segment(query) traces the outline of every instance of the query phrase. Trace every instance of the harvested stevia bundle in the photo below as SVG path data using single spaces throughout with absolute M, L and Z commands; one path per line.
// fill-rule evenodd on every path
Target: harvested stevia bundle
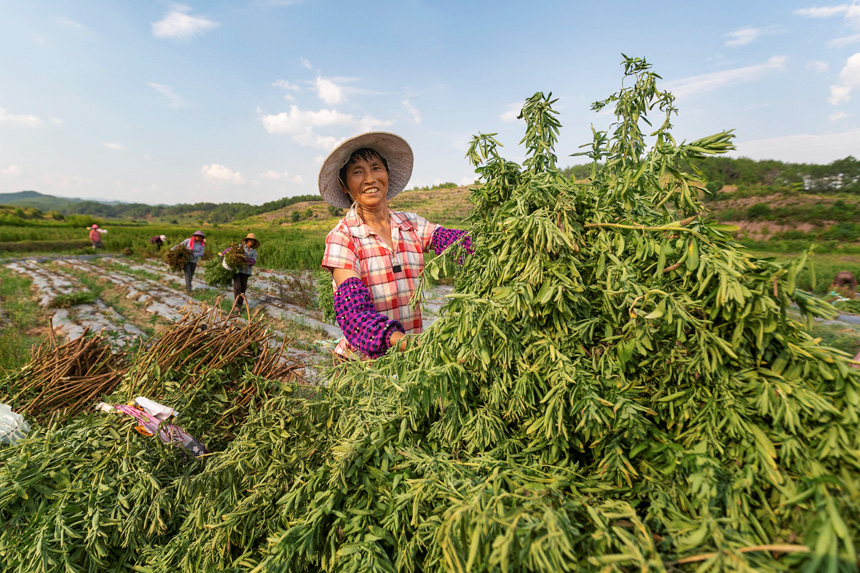
M 226 287 L 232 285 L 233 278 L 235 274 L 235 271 L 225 267 L 223 258 L 219 257 L 211 259 L 204 264 L 204 279 L 207 284 L 211 286 L 215 286 Z
M 175 248 L 167 250 L 164 255 L 164 259 L 167 264 L 170 271 L 177 272 L 181 272 L 192 255 L 191 250 L 184 245 L 180 244 L 175 247 Z
M 247 260 L 243 246 L 238 243 L 231 243 L 223 252 L 223 265 L 231 270 L 235 272 L 242 267 L 247 265 Z
M 474 209 L 468 223 L 476 254 L 467 257 L 447 307 L 414 348 L 375 361 L 348 363 L 305 409 L 300 432 L 286 428 L 304 465 L 290 480 L 280 500 L 282 531 L 272 538 L 260 570 L 500 571 L 784 571 L 855 570 L 860 516 L 860 376 L 843 353 L 826 347 L 809 335 L 798 317 L 833 317 L 832 307 L 795 287 L 805 257 L 786 265 L 753 256 L 732 239 L 729 228 L 710 220 L 698 196 L 705 181 L 685 167 L 703 156 L 732 149 L 730 132 L 681 143 L 670 134 L 675 102 L 645 61 L 627 58 L 622 90 L 592 108 L 614 110 L 615 122 L 608 132 L 597 131 L 587 153 L 593 162 L 590 180 L 578 183 L 560 174 L 553 151 L 560 126 L 550 96 L 537 94 L 524 105 L 526 159 L 522 166 L 503 158 L 492 135 L 477 136 L 468 152 L 484 184 L 473 191 Z M 453 264 L 452 257 L 437 257 L 424 271 L 433 275 Z

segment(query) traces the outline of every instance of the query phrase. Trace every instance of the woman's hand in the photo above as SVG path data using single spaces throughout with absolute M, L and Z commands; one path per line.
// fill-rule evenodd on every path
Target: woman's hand
M 391 334 L 390 341 L 392 348 L 397 347 L 400 351 L 404 351 L 410 346 L 410 339 L 402 332 L 397 331 Z M 412 337 L 412 343 L 411 345 L 418 346 L 418 342 L 416 338 Z

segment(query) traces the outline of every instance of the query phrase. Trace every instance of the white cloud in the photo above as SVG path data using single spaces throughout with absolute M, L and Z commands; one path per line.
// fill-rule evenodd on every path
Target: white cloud
M 190 15 L 190 7 L 179 5 L 170 10 L 162 20 L 151 24 L 153 36 L 157 38 L 187 41 L 221 25 L 204 17 Z
M 860 2 L 854 0 L 849 4 L 843 4 L 831 6 L 805 8 L 796 11 L 794 13 L 812 18 L 830 18 L 844 14 L 844 20 L 849 27 L 856 29 L 860 29 Z
M 22 174 L 20 167 L 16 165 L 10 165 L 6 167 L 1 169 L 0 170 L 0 175 L 18 176 Z
M 43 120 L 35 116 L 28 114 L 20 114 L 20 115 L 8 113 L 4 108 L 0 108 L 0 124 L 7 123 L 24 127 L 35 128 L 41 128 L 44 124 Z
M 850 6 L 847 3 L 835 6 L 813 7 L 800 9 L 795 11 L 796 14 L 812 18 L 830 18 L 847 12 Z
M 303 111 L 293 104 L 288 112 L 283 112 L 273 115 L 263 115 L 261 119 L 265 130 L 269 133 L 290 135 L 293 140 L 303 146 L 326 150 L 330 150 L 339 141 L 336 137 L 319 135 L 315 131 L 319 128 L 338 126 L 347 126 L 354 123 L 353 117 L 348 114 L 343 114 L 335 110 Z
M 286 80 L 281 79 L 281 80 L 274 81 L 272 85 L 285 91 L 284 98 L 289 101 L 295 101 L 295 96 L 290 92 L 296 92 L 300 91 L 300 87 Z
M 825 164 L 852 155 L 857 156 L 856 150 L 860 148 L 860 128 L 850 131 L 826 134 L 799 134 L 781 137 L 749 141 L 737 141 L 737 150 L 729 155 L 748 157 L 754 159 L 774 159 L 788 162 Z
M 827 42 L 827 47 L 842 47 L 856 43 L 860 42 L 860 33 L 855 35 L 835 38 Z
M 854 0 L 846 13 L 845 18 L 849 26 L 855 29 L 860 29 L 860 2 Z
M 147 84 L 168 99 L 170 107 L 177 109 L 185 105 L 185 101 L 173 91 L 173 89 L 169 86 L 151 82 Z
M 758 39 L 765 32 L 758 28 L 745 27 L 723 35 L 729 38 L 724 45 L 731 47 L 747 45 Z
M 311 62 L 307 59 L 303 57 L 299 59 L 302 66 L 309 70 L 313 70 Z
M 260 5 L 270 7 L 285 7 L 300 4 L 305 0 L 259 0 L 257 3 Z
M 831 85 L 831 94 L 828 101 L 832 104 L 835 105 L 849 101 L 851 92 L 855 89 L 860 88 L 860 51 L 849 57 L 840 73 L 840 83 Z
M 406 108 L 407 112 L 412 116 L 413 120 L 416 124 L 420 124 L 422 119 L 419 111 L 410 103 L 408 99 L 402 101 L 402 105 Z
M 346 128 L 350 131 L 365 131 L 383 128 L 392 125 L 393 121 L 381 120 L 368 115 L 358 119 L 349 114 L 345 114 L 332 109 L 324 109 L 317 111 L 302 111 L 296 105 L 292 105 L 289 112 L 283 112 L 276 114 L 261 114 L 261 120 L 264 128 L 268 133 L 290 135 L 293 141 L 303 146 L 329 151 L 343 138 L 317 133 L 321 129 L 331 129 Z
M 102 144 L 110 150 L 121 151 L 126 149 L 126 146 L 120 143 L 116 142 L 106 142 Z
M 54 18 L 54 22 L 62 26 L 71 27 L 83 30 L 87 30 L 84 26 L 77 22 L 68 18 L 62 17 Z
M 518 117 L 522 111 L 523 103 L 521 102 L 516 102 L 508 105 L 502 113 L 498 116 L 499 120 L 508 123 L 514 123 L 518 121 Z
M 852 114 L 849 114 L 843 111 L 837 111 L 829 115 L 829 119 L 834 122 L 837 122 L 848 118 L 852 116 Z
M 245 183 L 245 181 L 240 172 L 232 170 L 223 165 L 214 163 L 213 164 L 201 167 L 201 175 L 206 179 L 220 183 L 227 183 L 239 185 Z
M 317 91 L 318 97 L 326 103 L 330 105 L 341 103 L 345 100 L 343 89 L 331 80 L 323 77 L 317 77 L 315 83 L 315 87 Z
M 723 87 L 756 80 L 771 71 L 784 69 L 784 65 L 787 60 L 786 56 L 775 56 L 768 59 L 766 63 L 699 75 L 679 80 L 667 82 L 664 87 L 673 93 L 679 98 L 715 90 Z
M 288 171 L 279 172 L 271 170 L 260 175 L 260 179 L 275 180 L 283 180 L 295 183 L 302 183 L 303 179 L 301 175 L 291 176 L 289 175 Z
M 828 71 L 829 65 L 827 62 L 818 60 L 813 60 L 808 62 L 806 66 L 807 69 L 811 69 L 816 72 L 821 73 Z
M 335 110 L 305 111 L 300 110 L 297 105 L 292 105 L 289 112 L 284 112 L 274 115 L 263 115 L 262 120 L 264 128 L 270 133 L 293 134 L 302 132 L 309 128 L 315 128 L 339 125 L 350 125 L 354 120 L 350 114 L 344 114 Z
M 50 116 L 49 121 L 55 125 L 61 125 L 64 123 L 62 119 L 51 117 Z

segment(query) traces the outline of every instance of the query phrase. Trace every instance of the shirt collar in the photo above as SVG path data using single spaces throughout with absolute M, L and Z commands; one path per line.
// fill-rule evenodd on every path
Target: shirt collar
M 347 213 L 344 220 L 349 230 L 351 235 L 363 239 L 372 234 L 377 234 L 360 218 L 353 205 Z M 389 210 L 390 216 L 390 221 L 392 228 L 398 228 L 402 231 L 407 231 L 413 228 L 411 223 L 404 213 Z

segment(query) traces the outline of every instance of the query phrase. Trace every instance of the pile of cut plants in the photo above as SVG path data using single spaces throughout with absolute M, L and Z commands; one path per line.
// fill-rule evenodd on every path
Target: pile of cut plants
M 182 272 L 186 264 L 190 259 L 192 255 L 191 250 L 183 244 L 178 244 L 173 248 L 166 251 L 164 255 L 164 260 L 171 272 Z
M 112 391 L 100 393 L 107 358 L 94 351 L 105 346 L 99 336 L 85 337 L 60 346 L 50 355 L 40 351 L 22 371 L 26 376 L 10 375 L 0 385 L 12 397 L 17 412 L 36 413 L 28 437 L 0 450 L 0 560 L 3 571 L 124 571 L 144 561 L 146 553 L 169 542 L 187 515 L 181 482 L 200 473 L 211 457 L 217 457 L 271 397 L 300 388 L 302 365 L 285 356 L 286 345 L 274 343 L 273 333 L 255 317 L 246 323 L 225 319 L 216 308 L 202 313 L 189 312 L 178 323 L 164 328 L 130 362 L 113 371 L 120 379 Z M 101 401 L 112 406 L 132 404 L 139 395 L 180 412 L 172 422 L 203 443 L 211 454 L 196 458 L 176 445 L 136 431 L 136 418 L 94 408 Z M 69 372 L 77 359 L 81 374 L 71 379 L 43 374 L 52 359 Z M 76 390 L 90 381 L 91 393 L 62 393 L 61 378 L 72 380 Z M 79 408 L 82 397 L 90 398 L 85 408 Z M 35 392 L 40 382 L 47 393 Z
M 526 160 L 520 165 L 503 158 L 493 134 L 475 136 L 468 154 L 484 184 L 471 192 L 475 207 L 469 220 L 474 255 L 455 245 L 424 269 L 432 278 L 457 272 L 450 301 L 428 331 L 404 352 L 393 352 L 373 362 L 350 362 L 332 368 L 328 385 L 312 388 L 290 380 L 275 383 L 249 372 L 231 381 L 256 389 L 242 418 L 220 427 L 206 408 L 225 378 L 216 371 L 194 370 L 195 385 L 181 378 L 199 358 L 147 363 L 146 374 L 126 375 L 178 409 L 202 412 L 186 429 L 212 447 L 205 461 L 184 461 L 172 448 L 118 431 L 115 439 L 103 414 L 84 414 L 56 429 L 39 429 L 34 436 L 0 452 L 0 519 L 12 525 L 0 534 L 0 554 L 19 571 L 82 571 L 131 567 L 142 572 L 461 571 L 856 571 L 860 504 L 860 375 L 847 355 L 808 335 L 811 320 L 835 316 L 832 306 L 795 287 L 805 259 L 783 264 L 753 256 L 731 238 L 730 229 L 710 220 L 699 198 L 704 180 L 678 166 L 733 149 L 729 132 L 680 143 L 671 134 L 676 105 L 644 60 L 624 57 L 624 87 L 592 108 L 614 110 L 615 121 L 607 132 L 597 131 L 584 152 L 593 162 L 590 180 L 579 184 L 561 175 L 554 152 L 560 126 L 551 96 L 537 93 L 524 104 Z M 795 305 L 806 323 L 792 319 Z
M 219 257 L 211 259 L 204 266 L 204 279 L 209 286 L 222 287 L 226 287 L 231 285 L 235 274 L 239 269 L 247 264 L 243 247 L 238 243 L 233 242 L 221 252 Z

